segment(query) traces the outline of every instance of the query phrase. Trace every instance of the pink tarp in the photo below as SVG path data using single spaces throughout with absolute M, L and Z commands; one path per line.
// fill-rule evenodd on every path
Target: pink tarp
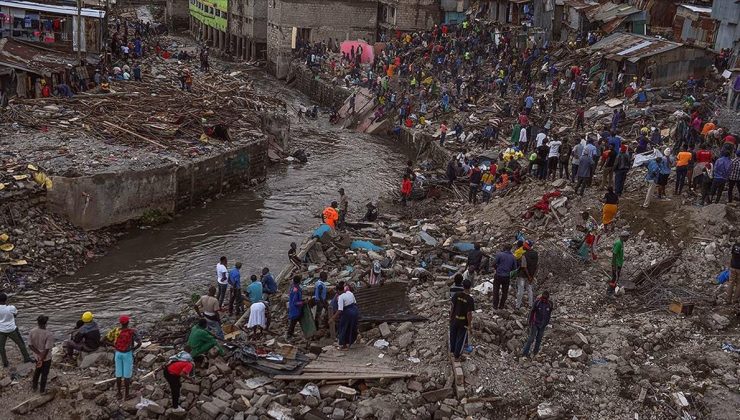
M 340 44 L 340 52 L 350 55 L 353 46 L 355 51 L 357 51 L 357 47 L 361 45 L 363 50 L 361 58 L 361 63 L 372 63 L 374 60 L 374 52 L 373 47 L 364 41 L 353 41 L 349 40 L 345 41 Z

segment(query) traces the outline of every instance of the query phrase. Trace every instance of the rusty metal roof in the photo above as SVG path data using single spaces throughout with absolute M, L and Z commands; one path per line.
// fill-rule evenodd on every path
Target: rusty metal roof
M 584 0 L 563 0 L 563 4 L 568 6 L 574 9 L 578 10 L 594 8 L 600 5 L 594 1 Z
M 625 59 L 634 63 L 645 57 L 653 56 L 684 46 L 682 44 L 653 37 L 629 33 L 615 33 L 599 41 L 590 47 L 591 51 L 600 53 L 607 56 L 611 55 L 615 58 Z
M 615 19 L 623 19 L 634 14 L 640 13 L 643 11 L 628 4 L 616 4 L 611 2 L 607 2 L 593 9 L 586 11 L 587 18 L 592 22 L 602 22 L 604 23 L 609 22 Z
M 37 47 L 30 43 L 23 42 L 8 38 L 4 38 L 0 40 L 0 66 L 4 66 L 41 75 L 48 76 L 52 73 L 56 73 L 72 67 L 78 63 L 77 59 L 73 55 Z
M 360 313 L 360 320 L 368 322 L 414 321 L 427 319 L 412 313 L 409 307 L 408 296 L 408 283 L 404 282 L 396 282 L 390 281 L 379 287 L 371 287 L 359 289 L 353 292 L 355 296 Z

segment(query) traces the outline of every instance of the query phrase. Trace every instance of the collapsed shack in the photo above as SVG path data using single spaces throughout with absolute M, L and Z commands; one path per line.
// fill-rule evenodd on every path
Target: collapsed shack
M 713 53 L 705 49 L 648 36 L 629 33 L 614 33 L 589 47 L 590 53 L 600 53 L 606 61 L 605 70 L 615 75 L 624 67 L 626 75 L 641 78 L 650 73 L 652 84 L 656 86 L 666 86 L 678 81 L 685 81 L 691 76 L 697 79 L 706 77 L 713 64 Z

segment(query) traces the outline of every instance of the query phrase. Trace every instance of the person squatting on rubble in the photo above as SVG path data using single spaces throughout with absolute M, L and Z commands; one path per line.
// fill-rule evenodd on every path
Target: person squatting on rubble
M 219 355 L 224 355 L 224 350 L 218 343 L 216 337 L 207 330 L 207 322 L 205 318 L 200 318 L 195 326 L 193 326 L 187 340 L 187 344 L 191 349 L 191 354 L 194 360 L 199 363 L 205 360 L 204 355 L 214 348 L 216 349 Z
M 128 400 L 131 381 L 133 375 L 134 351 L 143 345 L 136 330 L 129 327 L 130 317 L 122 314 L 119 318 L 120 328 L 115 338 L 114 345 L 115 352 L 114 357 L 117 394 L 118 399 Z M 124 384 L 124 394 L 121 393 L 121 389 L 122 381 Z
M 345 285 L 343 289 L 337 289 L 338 296 L 336 310 L 332 318 L 333 321 L 339 321 L 337 334 L 339 349 L 343 351 L 347 351 L 351 345 L 355 342 L 358 336 L 359 310 L 354 294 L 351 292 L 349 287 Z
M 332 201 L 330 205 L 323 210 L 322 214 L 323 222 L 329 226 L 333 229 L 335 229 L 339 218 L 339 212 L 337 211 L 338 205 L 337 201 Z
M 88 311 L 82 314 L 81 318 L 77 323 L 75 329 L 71 332 L 70 339 L 63 342 L 63 347 L 68 358 L 74 358 L 74 351 L 94 352 L 100 347 L 101 341 L 101 334 L 92 312 Z
M 15 306 L 7 304 L 8 296 L 4 293 L 0 293 L 0 356 L 2 360 L 3 367 L 7 368 L 9 365 L 5 350 L 6 339 L 10 338 L 18 346 L 23 358 L 23 363 L 28 363 L 32 361 L 16 323 L 15 319 L 18 312 Z
M 46 392 L 47 379 L 49 374 L 52 360 L 52 351 L 54 344 L 54 334 L 46 329 L 49 317 L 41 314 L 37 319 L 37 327 L 31 330 L 29 334 L 29 347 L 36 357 L 36 362 L 32 380 L 32 389 L 34 392 L 38 391 L 43 394 Z
M 263 294 L 266 295 L 266 301 L 271 296 L 276 295 L 278 291 L 278 286 L 268 267 L 264 267 L 262 271 L 261 281 L 263 288 Z
M 545 330 L 550 321 L 553 308 L 553 303 L 549 300 L 550 295 L 548 291 L 543 291 L 542 295 L 535 301 L 529 313 L 528 321 L 529 331 L 528 337 L 523 349 L 522 355 L 526 357 L 530 355 L 530 350 L 533 343 L 535 347 L 531 350 L 533 356 L 538 355 Z
M 472 314 L 475 309 L 475 303 L 473 298 L 470 294 L 471 284 L 471 280 L 465 280 L 461 282 L 462 290 L 455 293 L 450 300 L 452 300 L 450 314 L 450 335 L 449 339 L 450 345 L 450 352 L 458 362 L 462 360 L 462 354 L 465 344 L 472 332 Z

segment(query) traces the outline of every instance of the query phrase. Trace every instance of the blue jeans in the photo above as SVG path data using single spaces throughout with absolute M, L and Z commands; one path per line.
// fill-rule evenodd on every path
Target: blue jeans
M 465 324 L 460 324 L 453 320 L 450 324 L 450 351 L 454 354 L 455 358 L 460 358 L 465 344 L 467 329 Z
M 528 338 L 526 343 L 523 349 L 523 355 L 528 356 L 530 352 L 530 348 L 533 342 L 535 345 L 532 353 L 535 355 L 539 352 L 546 325 L 539 327 L 531 324 Z

